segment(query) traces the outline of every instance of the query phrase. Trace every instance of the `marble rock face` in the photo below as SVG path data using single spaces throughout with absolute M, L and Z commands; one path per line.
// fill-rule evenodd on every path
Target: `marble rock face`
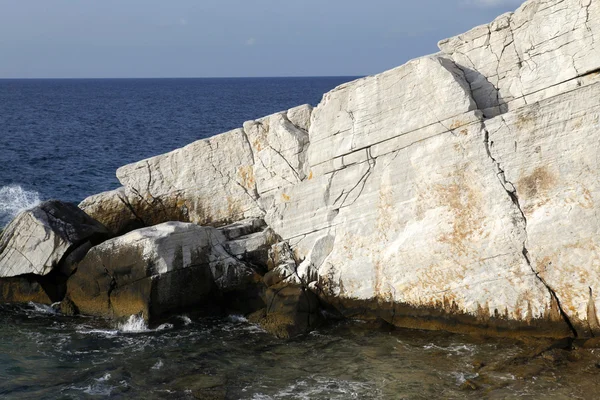
M 223 246 L 226 242 L 224 235 L 214 228 L 179 222 L 168 222 L 151 227 L 139 229 L 117 238 L 109 240 L 91 249 L 87 255 L 80 263 L 76 272 L 68 279 L 66 297 L 80 313 L 115 318 L 125 317 L 141 313 L 146 318 L 161 315 L 167 312 L 213 302 L 219 293 L 235 290 L 243 287 L 255 275 L 253 270 L 226 252 Z
M 105 227 L 82 211 L 75 205 L 58 201 L 48 201 L 18 215 L 0 234 L 0 278 L 5 278 L 28 274 L 47 275 L 72 251 L 88 242 L 97 242 L 107 238 L 110 234 Z
M 411 61 L 395 69 L 341 85 L 325 95 L 317 107 L 303 106 L 245 123 L 242 128 L 118 169 L 117 174 L 129 201 L 116 203 L 114 194 L 105 195 L 117 213 L 127 209 L 146 226 L 174 219 L 218 226 L 249 218 L 262 218 L 287 256 L 271 258 L 265 282 L 270 287 L 287 284 L 315 292 L 342 314 L 363 318 L 382 318 L 397 326 L 558 336 L 599 334 L 600 281 L 598 201 L 600 194 L 598 175 L 599 144 L 595 136 L 600 130 L 600 48 L 600 2 L 591 0 L 529 0 L 514 12 L 499 16 L 495 21 L 439 43 L 440 53 Z M 94 217 L 102 205 L 90 199 L 81 204 Z M 245 238 L 247 245 L 263 240 L 258 236 Z M 240 253 L 233 244 L 228 251 Z
M 598 80 L 598 74 L 589 74 L 599 69 L 600 49 L 598 42 L 600 35 L 600 2 L 591 0 L 531 0 L 524 3 L 516 12 L 504 14 L 489 24 L 475 28 L 466 33 L 440 42 L 439 48 L 465 70 L 465 75 L 473 90 L 473 97 L 486 116 L 493 116 L 571 90 Z
M 121 188 L 91 196 L 87 198 L 79 204 L 79 208 L 89 215 L 100 222 L 111 231 L 113 235 L 123 234 L 136 229 L 146 226 L 146 222 L 137 216 L 135 209 L 140 207 L 140 203 L 138 197 L 128 192 L 125 188 Z

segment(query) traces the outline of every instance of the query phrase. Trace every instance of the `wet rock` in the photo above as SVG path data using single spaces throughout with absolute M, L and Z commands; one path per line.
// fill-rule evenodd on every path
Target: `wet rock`
M 137 230 L 95 246 L 79 264 L 77 270 L 67 281 L 67 297 L 81 313 L 116 318 L 142 313 L 146 319 L 173 311 L 195 306 L 213 306 L 224 293 L 243 289 L 254 280 L 254 271 L 228 254 L 223 247 L 225 237 L 213 228 L 178 222 L 172 222 Z
M 73 316 L 78 314 L 79 313 L 76 306 L 75 305 L 69 298 L 64 298 L 60 303 L 60 312 L 65 315 L 69 316 Z
M 280 265 L 266 273 L 263 278 L 264 284 L 268 287 L 274 286 L 278 284 L 291 277 L 295 272 L 286 266 L 284 265 Z
M 32 275 L 24 276 L 6 278 L 0 278 L 0 303 L 24 303 L 31 302 L 43 304 L 52 304 L 52 300 L 38 280 Z
M 461 384 L 459 388 L 464 391 L 474 391 L 478 389 L 478 388 L 477 384 L 473 381 L 469 379 L 467 379 Z
M 288 338 L 296 336 L 300 334 L 307 333 L 321 323 L 323 318 L 321 314 L 318 296 L 311 291 L 300 286 L 283 283 L 271 287 L 266 290 L 265 297 L 266 308 L 250 316 L 249 319 L 251 322 L 258 323 L 267 331 L 280 338 Z
M 110 235 L 105 227 L 72 204 L 58 201 L 47 201 L 30 210 L 22 212 L 5 228 L 0 237 L 0 277 L 5 278 L 28 274 L 47 275 L 74 249 L 86 242 L 99 243 Z
M 472 362 L 473 369 L 476 370 L 476 371 L 481 369 L 486 366 L 486 363 L 480 360 L 476 360 Z
M 600 338 L 596 337 L 594 338 L 592 338 L 588 339 L 582 343 L 582 347 L 587 349 L 591 349 L 600 348 Z

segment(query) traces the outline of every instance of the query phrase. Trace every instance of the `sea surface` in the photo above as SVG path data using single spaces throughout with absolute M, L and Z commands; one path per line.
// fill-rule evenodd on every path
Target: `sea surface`
M 73 202 L 79 202 L 90 195 L 117 188 L 119 184 L 115 172 L 118 167 L 173 150 L 200 139 L 241 127 L 244 121 L 255 119 L 305 103 L 317 105 L 324 93 L 355 77 L 322 77 L 318 78 L 243 78 L 221 79 L 131 79 L 71 80 L 0 80 L 0 227 L 4 226 L 11 217 L 21 209 L 42 200 L 55 199 Z
M 209 318 L 194 314 L 176 315 L 150 328 L 134 317 L 120 323 L 94 318 L 61 316 L 50 307 L 32 303 L 18 306 L 0 305 L 0 399 L 89 399 L 102 398 L 129 399 L 346 399 L 596 399 L 600 392 L 600 350 L 553 350 L 542 353 L 535 351 L 539 343 L 421 331 L 380 329 L 355 321 L 333 322 L 307 335 L 289 340 L 277 340 L 240 316 Z M 323 93 L 353 78 L 333 78 L 108 80 L 0 80 L 0 228 L 19 211 L 51 197 L 77 203 L 89 195 L 119 187 L 114 171 L 121 165 L 176 149 L 190 142 L 241 126 L 244 121 L 257 118 L 304 103 L 318 104 Z

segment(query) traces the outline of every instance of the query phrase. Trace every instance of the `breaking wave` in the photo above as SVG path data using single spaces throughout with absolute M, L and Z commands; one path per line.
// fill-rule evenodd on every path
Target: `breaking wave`
M 118 325 L 119 331 L 124 332 L 135 333 L 146 332 L 149 330 L 145 320 L 144 320 L 143 316 L 137 315 L 131 315 L 126 322 Z
M 19 185 L 11 185 L 0 188 L 0 228 L 4 226 L 15 216 L 20 212 L 33 207 L 40 203 L 39 193 L 35 191 L 29 191 L 24 189 Z

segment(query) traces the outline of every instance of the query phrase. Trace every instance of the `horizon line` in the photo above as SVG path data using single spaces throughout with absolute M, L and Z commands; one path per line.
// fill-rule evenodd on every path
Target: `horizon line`
M 149 79 L 278 79 L 301 78 L 351 78 L 364 77 L 369 75 L 299 75 L 297 76 L 232 76 L 228 77 L 226 76 L 188 77 L 26 77 L 6 78 L 0 77 L 0 81 L 17 80 L 115 80 L 136 79 L 140 80 Z

